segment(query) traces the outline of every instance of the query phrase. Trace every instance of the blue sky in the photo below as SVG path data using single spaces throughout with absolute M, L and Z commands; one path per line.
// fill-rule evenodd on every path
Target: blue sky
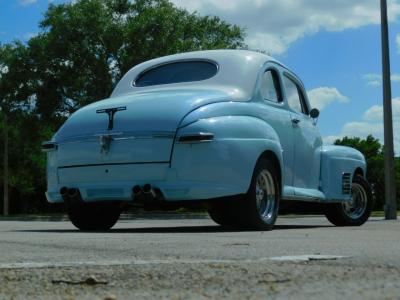
M 382 109 L 382 88 L 380 82 L 381 62 L 379 12 L 379 0 L 354 0 L 350 1 L 340 0 L 254 0 L 250 6 L 248 0 L 171 0 L 177 5 L 204 15 L 217 15 L 230 22 L 247 28 L 246 42 L 253 49 L 265 50 L 292 69 L 302 78 L 313 104 L 322 110 L 318 125 L 326 142 L 331 142 L 336 138 L 346 135 L 364 137 L 371 133 L 383 142 Z M 64 1 L 36 0 L 0 0 L 0 42 L 5 43 L 16 39 L 25 41 L 39 31 L 38 24 L 50 2 L 59 3 Z M 393 105 L 396 154 L 400 154 L 400 0 L 388 0 L 389 8 Z

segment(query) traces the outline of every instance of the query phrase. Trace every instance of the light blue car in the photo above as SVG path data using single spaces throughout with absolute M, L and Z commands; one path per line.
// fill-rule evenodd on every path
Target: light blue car
M 270 230 L 276 221 L 280 200 L 307 201 L 325 203 L 325 214 L 333 224 L 342 226 L 361 225 L 368 219 L 372 206 L 372 192 L 365 178 L 366 164 L 363 155 L 357 150 L 346 147 L 324 145 L 315 122 L 320 112 L 310 106 L 303 84 L 293 72 L 272 58 L 260 53 L 241 50 L 216 50 L 185 53 L 150 60 L 134 67 L 122 78 L 108 99 L 96 102 L 80 109 L 71 115 L 50 141 L 43 143 L 43 150 L 47 152 L 47 200 L 52 203 L 65 202 L 70 219 L 75 226 L 82 230 L 107 230 L 116 223 L 122 210 L 129 204 L 140 205 L 146 209 L 171 209 L 195 203 L 204 203 L 213 221 L 225 227 Z

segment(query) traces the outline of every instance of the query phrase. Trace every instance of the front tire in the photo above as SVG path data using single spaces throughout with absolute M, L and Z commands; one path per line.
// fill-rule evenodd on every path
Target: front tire
M 328 220 L 333 224 L 337 226 L 360 226 L 366 222 L 370 216 L 373 206 L 373 198 L 371 189 L 369 184 L 364 177 L 359 175 L 355 175 L 353 179 L 352 188 L 352 198 L 351 202 L 328 204 L 326 205 L 324 213 Z
M 68 203 L 67 207 L 67 211 L 69 218 L 73 225 L 82 231 L 106 231 L 110 229 L 115 225 L 119 218 L 121 213 L 121 209 L 118 203 L 113 203 L 101 202 L 99 203 Z

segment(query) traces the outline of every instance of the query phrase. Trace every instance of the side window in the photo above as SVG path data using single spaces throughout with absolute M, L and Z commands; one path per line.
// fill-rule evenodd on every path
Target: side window
M 286 94 L 287 99 L 289 107 L 293 109 L 295 111 L 300 112 L 298 113 L 308 114 L 308 110 L 305 103 L 304 97 L 301 92 L 297 84 L 292 80 L 286 76 L 284 76 L 283 80 L 285 88 Z
M 275 70 L 268 70 L 263 74 L 262 78 L 261 87 L 261 93 L 264 99 L 267 100 L 274 102 L 281 102 L 282 100 L 282 95 L 279 82 L 278 75 Z

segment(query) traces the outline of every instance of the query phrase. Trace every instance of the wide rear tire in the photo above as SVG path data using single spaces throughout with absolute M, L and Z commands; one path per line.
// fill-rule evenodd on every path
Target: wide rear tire
M 121 213 L 121 209 L 118 203 L 98 202 L 100 203 L 69 203 L 67 206 L 67 212 L 70 220 L 74 226 L 83 231 L 106 231 L 110 229 L 115 225 L 119 218 Z
M 258 159 L 258 161 L 254 170 L 250 187 L 242 204 L 241 212 L 241 224 L 246 228 L 253 230 L 272 230 L 278 216 L 280 197 L 280 184 L 277 170 L 271 160 L 264 158 Z
M 238 199 L 232 197 L 231 199 L 220 201 L 215 201 L 215 203 L 210 203 L 209 207 L 207 210 L 210 217 L 214 222 L 221 226 L 225 228 L 230 228 L 234 229 L 238 227 L 236 213 L 237 207 L 236 209 Z
M 232 228 L 242 230 L 271 230 L 276 222 L 279 208 L 280 194 L 280 185 L 277 172 L 273 163 L 269 160 L 261 157 L 258 161 L 254 170 L 249 190 L 243 197 L 234 197 L 230 200 L 213 204 L 208 211 L 211 218 L 218 224 L 224 227 Z
M 327 204 L 324 210 L 325 215 L 329 221 L 333 224 L 337 226 L 359 226 L 363 224 L 367 221 L 370 216 L 373 206 L 373 197 L 371 189 L 369 184 L 364 177 L 359 175 L 355 175 L 353 179 L 352 188 L 352 202 L 341 203 Z

